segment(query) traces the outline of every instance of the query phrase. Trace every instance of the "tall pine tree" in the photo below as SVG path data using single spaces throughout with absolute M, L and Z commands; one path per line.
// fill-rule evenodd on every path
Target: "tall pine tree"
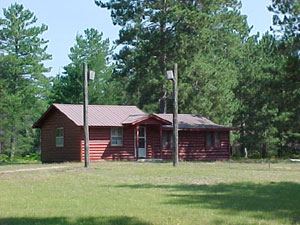
M 69 103 L 78 104 L 83 102 L 82 89 L 83 85 L 82 74 L 83 72 L 82 63 L 87 62 L 89 69 L 95 71 L 95 80 L 90 82 L 89 83 L 89 104 L 118 104 L 122 95 L 121 92 L 122 89 L 118 88 L 118 81 L 111 81 L 111 77 L 113 65 L 109 61 L 108 57 L 110 56 L 111 52 L 108 39 L 103 40 L 103 34 L 92 28 L 84 30 L 84 35 L 77 35 L 75 45 L 70 50 L 69 58 L 72 62 L 64 67 L 65 71 L 63 75 L 57 75 L 53 80 L 53 85 L 51 95 L 51 102 L 60 103 Z
M 272 83 L 274 87 L 272 94 L 274 97 L 274 103 L 277 107 L 276 117 L 274 123 L 276 130 L 276 134 L 278 149 L 278 156 L 280 156 L 284 153 L 294 151 L 296 150 L 296 146 L 300 144 L 300 82 L 300 54 L 299 56 L 300 48 L 300 2 L 296 0 L 273 0 L 269 10 L 275 14 L 273 17 L 273 24 L 274 36 L 278 42 L 277 49 L 277 53 L 280 60 L 276 69 L 272 71 L 273 78 Z
M 232 113 L 235 109 L 231 88 L 237 83 L 235 77 L 237 73 L 234 62 L 239 56 L 238 50 L 243 42 L 244 37 L 248 35 L 248 28 L 245 17 L 241 16 L 239 10 L 241 6 L 237 0 L 199 1 L 133 1 L 123 0 L 113 1 L 95 1 L 102 7 L 111 10 L 112 22 L 122 27 L 117 44 L 124 46 L 119 53 L 115 55 L 117 66 L 114 76 L 123 81 L 128 97 L 128 103 L 137 105 L 148 112 L 170 112 L 173 108 L 167 106 L 171 106 L 171 86 L 164 77 L 166 69 L 172 69 L 174 61 L 179 64 L 179 112 L 202 113 L 218 122 L 230 124 L 232 120 Z
M 22 153 L 34 150 L 34 144 L 37 137 L 31 127 L 33 123 L 45 109 L 46 105 L 46 98 L 48 97 L 49 85 L 48 79 L 42 74 L 49 70 L 43 66 L 43 61 L 51 59 L 50 55 L 46 53 L 47 45 L 47 41 L 40 37 L 47 29 L 47 25 L 35 26 L 37 19 L 31 11 L 25 9 L 22 5 L 16 3 L 11 5 L 8 9 L 3 9 L 3 13 L 4 17 L 0 19 L 0 63 L 1 67 L 0 72 L 0 96 L 0 106 L 1 110 L 0 117 L 0 127 L 2 151 L 8 152 L 12 158 L 16 152 Z

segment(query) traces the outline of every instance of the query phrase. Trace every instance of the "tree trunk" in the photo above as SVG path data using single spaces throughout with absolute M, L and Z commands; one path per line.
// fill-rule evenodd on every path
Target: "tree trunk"
M 281 134 L 282 132 L 282 130 L 280 130 L 277 136 L 280 142 L 279 143 L 277 146 L 278 146 L 277 152 L 277 156 L 278 158 L 282 157 L 283 153 L 283 138 Z
M 13 159 L 15 155 L 15 139 L 12 135 L 11 137 L 11 144 L 10 155 L 10 159 Z
M 248 152 L 246 146 L 244 149 L 244 159 L 248 159 Z
M 266 144 L 264 141 L 262 148 L 261 157 L 264 158 L 266 157 L 267 150 L 266 149 Z
M 277 156 L 280 158 L 282 156 L 283 152 L 283 146 L 284 145 L 280 144 L 277 151 Z
M 242 121 L 240 121 L 240 127 L 241 125 L 240 134 L 241 137 L 240 137 L 242 140 L 245 135 L 245 123 Z M 243 141 L 240 146 L 239 150 L 240 152 L 240 156 L 243 157 L 245 156 L 245 145 L 244 141 Z
M 167 113 L 167 101 L 166 94 L 167 96 L 167 91 L 165 91 L 164 90 L 163 95 L 160 99 L 160 113 Z

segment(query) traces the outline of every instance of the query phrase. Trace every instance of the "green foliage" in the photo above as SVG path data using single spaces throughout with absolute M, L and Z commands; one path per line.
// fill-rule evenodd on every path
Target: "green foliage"
M 275 71 L 274 69 L 270 72 L 273 78 L 271 83 L 274 87 L 271 92 L 276 110 L 275 123 L 278 152 L 279 156 L 285 153 L 295 153 L 296 146 L 300 144 L 300 106 L 299 102 L 300 96 L 300 57 L 299 53 L 300 49 L 300 2 L 293 0 L 284 1 L 282 0 L 273 0 L 269 10 L 275 14 L 273 18 L 274 29 L 274 35 L 277 39 L 276 49 L 277 53 Z
M 234 124 L 242 129 L 238 138 L 241 149 L 247 148 L 249 153 L 255 155 L 258 151 L 263 156 L 268 157 L 267 151 L 277 150 L 277 157 L 288 157 L 297 152 L 297 147 L 300 142 L 299 138 L 300 134 L 299 126 L 300 121 L 299 98 L 300 83 L 299 34 L 299 2 L 295 1 L 285 1 L 275 0 L 269 8 L 274 14 L 274 20 L 273 35 L 266 33 L 259 42 L 256 36 L 248 39 L 245 44 L 243 60 L 240 63 L 240 69 L 239 84 L 234 90 L 239 106 L 235 115 Z
M 276 35 L 267 33 L 261 38 L 257 35 L 249 36 L 249 29 L 245 17 L 240 14 L 240 2 L 235 0 L 201 1 L 142 1 L 116 0 L 107 1 L 95 0 L 96 4 L 111 11 L 112 24 L 122 26 L 117 43 L 123 47 L 119 53 L 114 55 L 116 66 L 113 76 L 125 87 L 126 95 L 126 104 L 134 104 L 149 112 L 170 112 L 172 104 L 171 93 L 171 84 L 167 82 L 164 76 L 166 70 L 171 69 L 175 61 L 179 66 L 179 112 L 201 114 L 218 123 L 240 127 L 240 132 L 234 135 L 235 141 L 242 152 L 246 147 L 250 155 L 260 154 L 263 158 L 277 150 L 277 155 L 295 153 L 296 146 L 299 145 L 300 110 L 299 59 L 299 11 L 300 7 L 299 1 L 291 0 L 274 0 L 269 8 L 274 14 L 274 29 Z
M 9 161 L 9 156 L 5 154 L 0 154 L 0 162 L 4 163 Z
M 76 44 L 70 50 L 69 58 L 72 62 L 63 68 L 65 69 L 64 75 L 58 75 L 52 79 L 53 84 L 52 89 L 51 97 L 50 101 L 57 103 L 69 103 L 78 104 L 83 102 L 82 90 L 83 86 L 82 76 L 83 72 L 82 62 L 87 62 L 89 70 L 95 71 L 95 80 L 89 82 L 89 104 L 117 104 L 122 95 L 117 81 L 111 81 L 111 75 L 113 66 L 109 61 L 109 56 L 112 52 L 109 48 L 109 39 L 102 40 L 103 34 L 92 28 L 84 30 L 84 35 L 76 35 Z
M 281 33 L 283 36 L 288 37 L 293 37 L 298 39 L 299 42 L 300 22 L 300 2 L 297 0 L 272 0 L 272 4 L 267 8 L 273 13 L 274 13 L 273 19 L 273 23 L 274 27 L 271 29 Z
M 114 72 L 114 76 L 116 80 L 120 80 L 125 88 L 127 93 L 126 104 L 133 104 L 138 105 L 142 109 L 146 108 L 149 112 L 159 111 L 159 100 L 162 104 L 162 111 L 165 111 L 166 103 L 166 97 L 168 90 L 168 84 L 164 77 L 167 66 L 167 59 L 173 57 L 176 46 L 174 44 L 174 34 L 172 27 L 168 27 L 168 22 L 172 16 L 170 12 L 167 11 L 173 3 L 169 2 L 167 3 L 151 1 L 110 1 L 106 3 L 97 0 L 98 5 L 112 10 L 111 12 L 113 23 L 123 26 L 119 34 L 119 39 L 116 43 L 123 46 L 119 53 L 114 56 L 116 63 L 116 68 Z
M 258 150 L 261 150 L 263 145 L 269 140 L 267 140 L 270 135 L 272 118 L 274 117 L 274 112 L 268 108 L 271 99 L 265 93 L 267 87 L 269 86 L 265 83 L 269 80 L 269 74 L 264 71 L 263 67 L 269 64 L 268 60 L 275 50 L 269 46 L 273 46 L 274 39 L 267 34 L 258 42 L 258 36 L 249 37 L 245 42 L 241 51 L 241 57 L 237 62 L 238 68 L 239 68 L 237 77 L 238 83 L 233 89 L 235 96 L 235 100 L 237 103 L 237 109 L 233 115 L 234 117 L 233 124 L 241 129 L 238 139 L 242 153 L 244 148 L 246 148 L 250 154 Z
M 180 18 L 187 18 L 187 22 L 183 24 L 181 37 L 184 55 L 185 70 L 181 72 L 181 90 L 180 94 L 183 95 L 179 100 L 182 111 L 186 113 L 200 113 L 216 122 L 228 125 L 232 125 L 233 115 L 237 108 L 232 89 L 237 85 L 238 68 L 236 62 L 241 56 L 240 52 L 244 39 L 247 37 L 248 29 L 245 18 L 239 14 L 240 5 L 235 1 L 228 1 L 222 2 L 216 1 L 215 3 L 207 2 L 200 10 L 196 7 L 179 11 Z M 194 28 L 187 32 L 185 30 L 185 26 Z M 189 41 L 191 36 L 195 36 L 193 40 Z
M 10 164 L 14 164 L 35 163 L 39 163 L 40 161 L 40 154 L 38 153 L 30 153 L 23 156 L 16 156 L 12 158 L 5 154 L 0 154 L 0 163 Z
M 39 147 L 38 131 L 32 130 L 31 125 L 45 110 L 49 103 L 82 103 L 82 63 L 87 61 L 89 69 L 96 72 L 95 81 L 89 83 L 89 104 L 125 104 L 136 105 L 147 112 L 170 112 L 172 107 L 172 84 L 165 79 L 166 71 L 173 68 L 174 61 L 179 64 L 179 113 L 201 114 L 220 124 L 237 126 L 241 131 L 234 134 L 232 139 L 242 151 L 246 147 L 250 157 L 267 157 L 277 152 L 277 156 L 285 157 L 299 155 L 300 137 L 300 56 L 300 2 L 295 0 L 273 0 L 268 9 L 274 13 L 272 34 L 266 33 L 261 38 L 257 35 L 249 36 L 249 29 L 245 17 L 240 14 L 241 3 L 237 0 L 195 1 L 146 1 L 114 0 L 106 1 L 96 0 L 96 5 L 111 10 L 112 24 L 121 26 L 117 45 L 121 46 L 121 50 L 113 56 L 113 64 L 110 58 L 113 49 L 109 48 L 109 39 L 103 40 L 103 34 L 94 29 L 86 29 L 83 34 L 76 35 L 76 43 L 70 50 L 69 58 L 72 62 L 64 67 L 64 74 L 51 78 L 52 86 L 47 78 L 42 74 L 49 70 L 43 66 L 43 62 L 52 58 L 47 52 L 47 41 L 40 37 L 47 29 L 47 25 L 36 26 L 37 19 L 33 13 L 16 3 L 3 10 L 4 17 L 0 19 L 0 153 L 8 154 L 12 157 L 16 154 L 20 156 L 36 151 Z
M 248 33 L 248 28 L 244 18 L 239 12 L 240 4 L 235 0 L 219 1 L 131 1 L 121 0 L 119 1 L 95 1 L 99 6 L 111 10 L 113 23 L 122 27 L 117 44 L 124 46 L 119 53 L 115 55 L 117 66 L 114 75 L 117 79 L 122 79 L 124 85 L 129 96 L 127 103 L 136 104 L 143 109 L 152 112 L 164 112 L 171 111 L 171 107 L 167 111 L 167 106 L 171 106 L 171 86 L 164 76 L 166 70 L 172 68 L 175 61 L 179 64 L 179 112 L 201 113 L 219 122 L 230 124 L 232 120 L 232 112 L 236 107 L 231 105 L 234 95 L 229 88 L 235 85 L 236 70 L 233 62 L 238 56 L 238 51 L 243 39 Z
M 20 154 L 24 152 L 36 151 L 35 140 L 37 138 L 36 133 L 31 127 L 33 122 L 37 119 L 47 106 L 46 99 L 49 93 L 49 80 L 42 74 L 49 70 L 43 66 L 43 61 L 51 59 L 50 55 L 46 53 L 47 43 L 44 39 L 40 38 L 40 35 L 47 30 L 47 26 L 43 24 L 39 27 L 35 25 L 37 19 L 31 11 L 25 10 L 23 6 L 16 3 L 11 5 L 8 9 L 3 9 L 4 18 L 0 18 L 0 96 L 0 106 L 1 110 L 0 117 L 0 140 L 3 151 L 9 153 L 12 158 L 16 153 Z

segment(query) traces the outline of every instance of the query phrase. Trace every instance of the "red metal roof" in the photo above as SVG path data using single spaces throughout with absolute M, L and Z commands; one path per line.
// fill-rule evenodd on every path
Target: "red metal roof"
M 118 127 L 123 126 L 123 124 L 129 125 L 133 125 L 140 122 L 152 117 L 158 120 L 160 120 L 165 128 L 172 128 L 173 116 L 172 114 L 146 114 L 135 106 L 111 105 L 89 105 L 88 112 L 88 120 L 89 126 L 95 126 Z M 58 110 L 61 112 L 78 126 L 83 126 L 83 105 L 67 104 L 52 104 L 48 109 L 33 126 L 33 128 L 40 128 L 43 122 L 53 110 Z M 219 125 L 211 121 L 204 117 L 190 114 L 178 114 L 178 127 L 181 129 L 220 129 L 233 130 L 236 128 Z
M 228 129 L 234 129 L 234 128 L 221 125 L 217 124 L 206 118 L 198 115 L 188 114 L 178 114 L 178 127 L 181 129 Z M 172 123 L 173 121 L 173 114 L 155 114 L 158 116 Z M 170 127 L 172 126 L 166 125 L 164 127 Z
M 131 115 L 138 114 L 144 114 L 144 112 L 139 109 L 135 106 L 108 105 L 88 105 L 88 122 L 89 126 L 122 126 L 122 122 L 126 119 Z M 67 104 L 54 104 L 50 106 L 50 107 L 33 126 L 35 128 L 40 128 L 43 121 L 54 107 L 65 115 L 71 120 L 78 126 L 83 126 L 83 105 Z
M 166 120 L 155 114 L 147 114 L 143 113 L 145 114 L 134 115 L 130 115 L 126 120 L 121 123 L 123 124 L 130 125 L 134 125 L 138 123 L 142 122 L 151 118 L 155 118 L 154 119 L 159 121 L 163 124 L 166 125 L 170 125 L 173 123 L 171 122 Z

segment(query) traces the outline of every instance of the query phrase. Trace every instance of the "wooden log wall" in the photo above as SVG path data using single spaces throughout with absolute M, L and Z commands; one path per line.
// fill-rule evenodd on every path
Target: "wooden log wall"
M 179 131 L 179 159 L 187 161 L 201 161 L 224 160 L 228 160 L 230 156 L 229 151 L 229 131 L 225 131 L 219 132 L 220 136 L 220 147 L 218 148 L 213 147 L 208 149 L 206 146 L 206 132 Z M 168 160 L 172 160 L 172 149 L 170 145 L 162 149 L 162 159 Z M 172 131 L 169 131 L 171 136 Z
M 147 128 L 146 140 L 147 150 L 147 158 L 160 158 L 160 140 L 159 131 L 160 127 L 156 125 L 148 125 Z
M 110 139 L 111 133 L 110 127 L 106 127 L 96 128 L 90 127 L 89 131 L 90 131 L 89 151 L 90 155 L 90 161 L 113 160 L 134 160 L 134 132 L 133 127 L 123 127 L 123 146 L 110 146 Z M 81 161 L 85 160 L 84 159 L 83 133 L 82 131 L 81 140 Z
M 56 109 L 51 114 L 50 116 L 45 120 L 41 129 L 41 158 L 42 162 L 50 163 L 51 162 L 76 161 L 80 161 L 80 143 L 81 129 L 77 126 L 63 114 Z M 64 147 L 56 147 L 56 132 L 57 128 L 64 128 Z

